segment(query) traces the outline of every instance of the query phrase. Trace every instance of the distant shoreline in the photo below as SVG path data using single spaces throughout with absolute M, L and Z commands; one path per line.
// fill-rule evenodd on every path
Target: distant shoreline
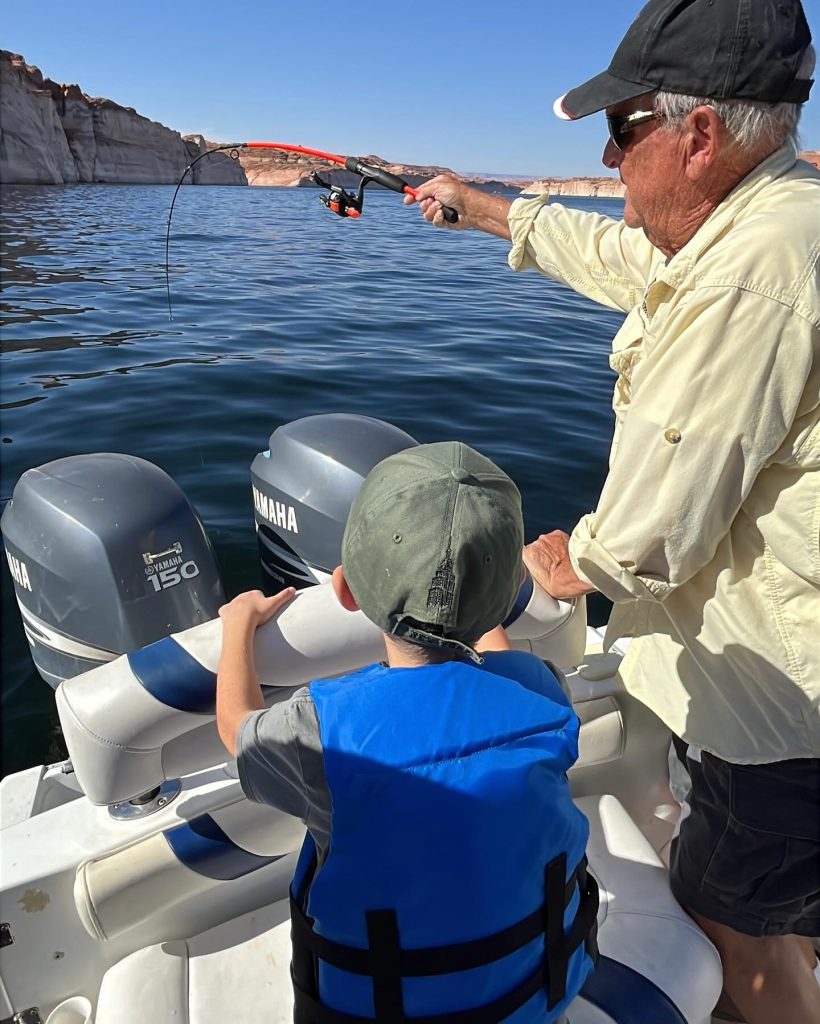
M 317 187 L 310 177 L 316 171 L 330 184 L 350 189 L 358 187 L 359 177 L 334 164 L 305 154 L 275 150 L 238 150 L 236 160 L 223 151 L 227 143 L 214 143 L 199 135 L 183 135 L 109 99 L 88 96 L 78 85 L 62 85 L 47 78 L 20 55 L 0 49 L 0 84 L 4 97 L 3 146 L 0 152 L 0 183 L 7 185 L 120 184 L 176 185 L 188 169 L 187 185 L 248 185 L 256 187 Z M 461 174 L 447 167 L 390 163 L 374 154 L 361 156 L 368 163 L 384 167 L 414 187 L 438 174 L 450 174 L 483 191 L 603 199 L 623 199 L 625 188 L 617 176 L 540 177 L 534 180 L 528 176 Z M 820 169 L 820 152 L 810 150 L 800 155 Z M 220 148 L 204 161 L 196 158 Z

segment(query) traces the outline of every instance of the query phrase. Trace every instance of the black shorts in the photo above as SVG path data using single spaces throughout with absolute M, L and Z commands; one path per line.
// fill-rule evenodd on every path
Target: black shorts
M 688 800 L 691 810 L 671 848 L 671 884 L 674 895 L 684 907 L 744 934 L 762 936 L 789 934 L 820 936 L 820 759 L 798 759 L 762 765 L 734 765 L 702 751 L 700 762 L 686 758 L 693 786 Z

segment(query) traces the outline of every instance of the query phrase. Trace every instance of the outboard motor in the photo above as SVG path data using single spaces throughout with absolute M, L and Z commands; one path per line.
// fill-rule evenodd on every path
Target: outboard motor
M 7 557 L 24 626 L 38 671 L 52 686 L 162 638 L 214 618 L 225 599 L 213 552 L 201 521 L 176 483 L 154 464 L 129 455 L 104 453 L 59 459 L 22 474 L 0 521 Z
M 255 518 L 262 571 L 262 589 L 269 595 L 289 585 L 301 589 L 325 581 L 341 559 L 342 538 L 349 510 L 367 474 L 381 459 L 419 443 L 399 428 L 379 420 L 355 414 L 329 414 L 306 417 L 280 426 L 270 437 L 269 449 L 255 456 L 251 469 Z M 551 660 L 560 665 L 575 665 L 583 657 L 586 637 L 586 598 L 560 602 L 548 595 L 526 573 L 513 608 L 503 624 L 513 647 Z
M 343 533 L 349 510 L 368 472 L 385 457 L 418 444 L 413 437 L 391 424 L 367 416 L 341 413 L 310 416 L 279 426 L 270 437 L 268 450 L 257 454 L 251 468 L 254 510 L 262 572 L 262 589 L 269 595 L 289 585 L 300 589 L 326 580 L 340 560 Z

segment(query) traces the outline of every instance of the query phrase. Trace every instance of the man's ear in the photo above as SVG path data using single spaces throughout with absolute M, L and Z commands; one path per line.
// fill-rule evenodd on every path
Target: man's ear
M 334 570 L 332 574 L 332 585 L 336 596 L 343 608 L 351 612 L 359 610 L 359 607 L 351 592 L 344 575 L 342 566 L 338 565 Z
M 704 106 L 697 108 L 688 115 L 686 122 L 689 130 L 686 140 L 686 173 L 690 180 L 697 180 L 705 175 L 714 163 L 725 144 L 726 135 L 725 130 L 716 112 L 712 107 Z

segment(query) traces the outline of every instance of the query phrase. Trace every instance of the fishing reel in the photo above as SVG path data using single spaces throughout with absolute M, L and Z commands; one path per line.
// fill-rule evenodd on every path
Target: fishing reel
M 324 206 L 341 217 L 357 218 L 361 216 L 363 205 L 365 185 L 369 179 L 362 177 L 356 196 L 339 185 L 334 185 L 323 180 L 316 172 L 312 171 L 309 176 L 311 180 L 321 188 L 328 190 L 329 195 L 320 195 L 320 200 Z

